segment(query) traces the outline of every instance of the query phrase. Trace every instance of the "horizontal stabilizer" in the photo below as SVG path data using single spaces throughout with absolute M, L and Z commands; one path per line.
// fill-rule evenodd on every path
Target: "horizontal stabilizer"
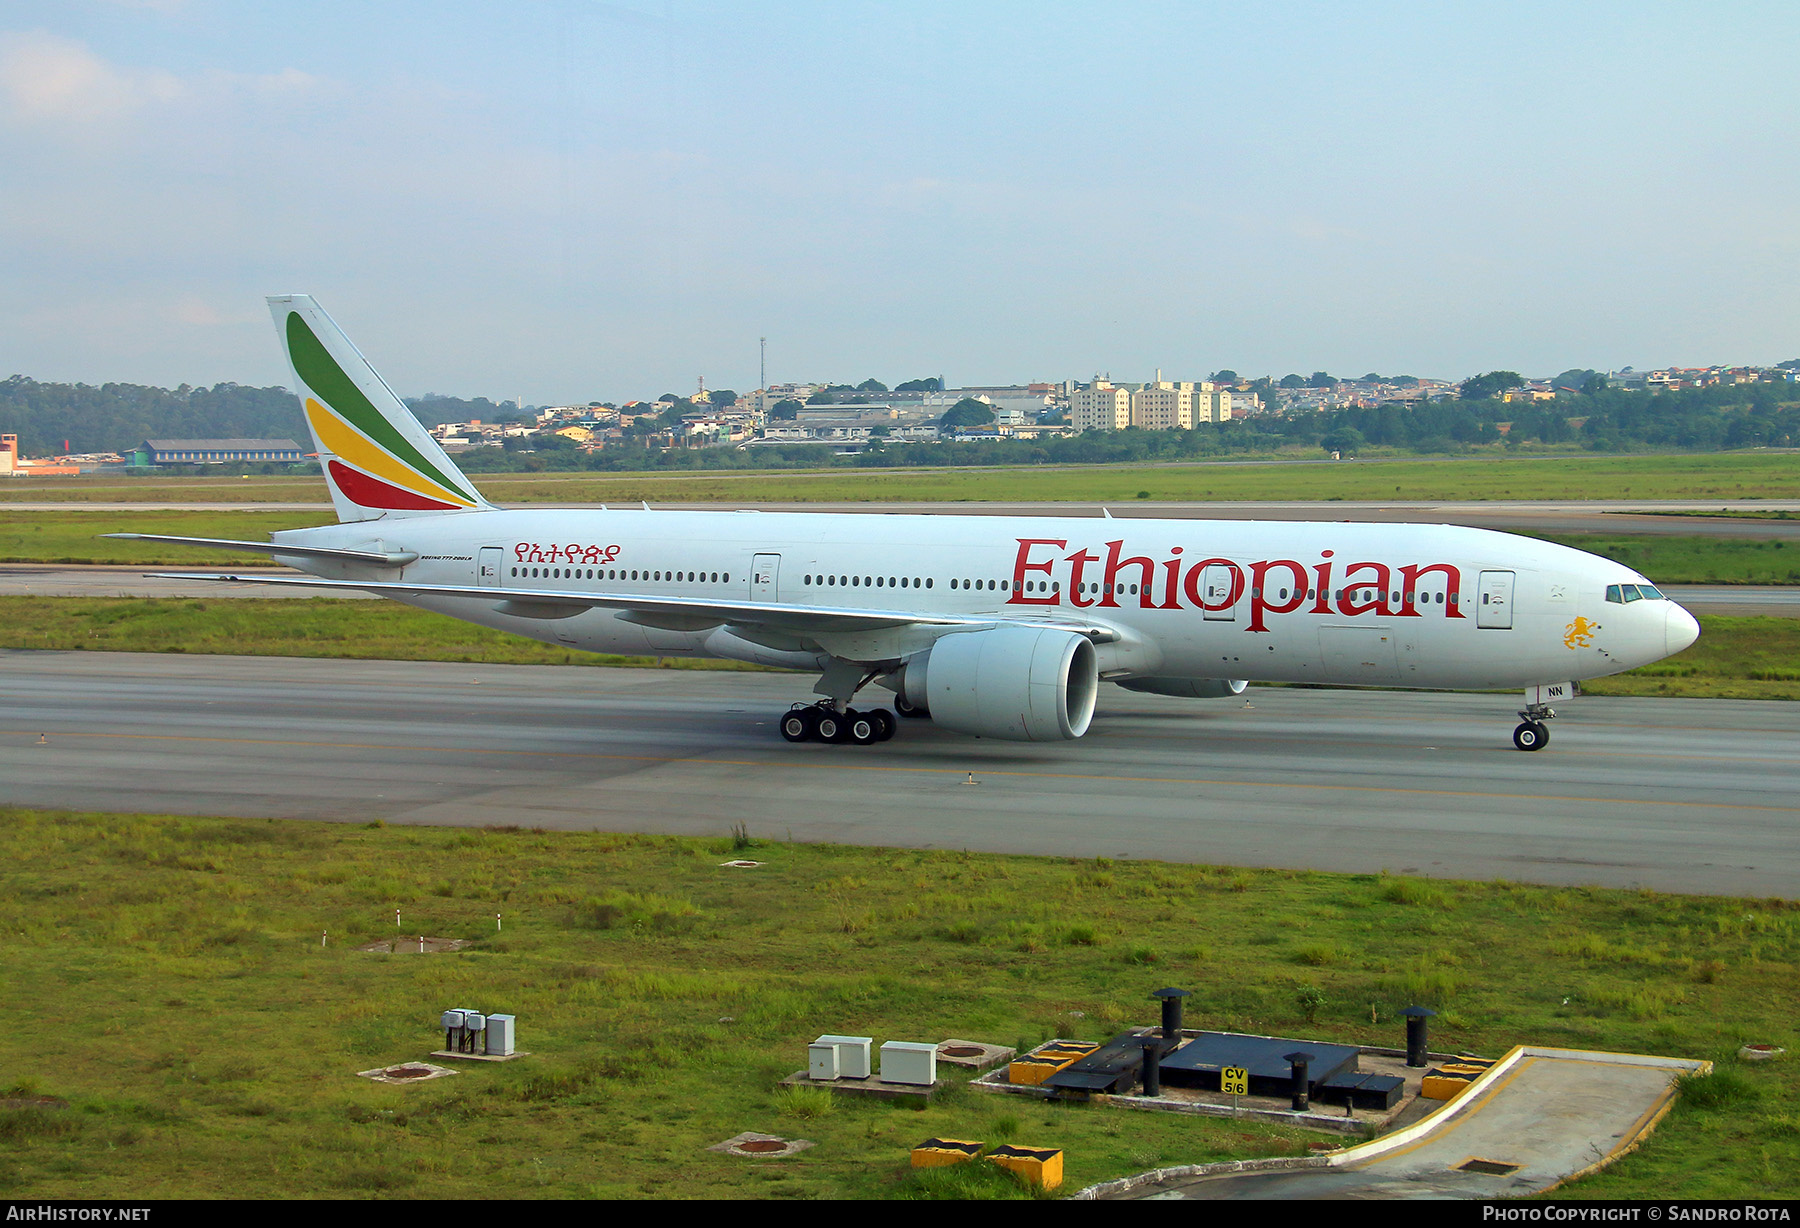
M 381 552 L 351 549 L 294 545 L 226 539 L 212 539 L 180 536 L 128 533 L 100 534 L 111 539 L 150 541 L 296 557 L 331 559 L 389 566 L 403 566 L 417 560 L 419 556 L 414 552 L 396 551 Z

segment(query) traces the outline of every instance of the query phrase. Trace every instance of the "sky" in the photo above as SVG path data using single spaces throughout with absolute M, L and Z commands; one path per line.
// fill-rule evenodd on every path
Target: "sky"
M 262 3 L 197 0 L 0 0 L 0 374 L 79 382 L 286 384 L 264 295 L 313 293 L 398 391 L 568 404 L 758 385 L 759 339 L 766 337 L 770 381 L 948 378 L 952 385 L 1074 379 L 1201 379 L 1213 372 L 1428 376 L 1785 361 L 1800 352 L 1800 6 L 1783 3 L 1061 3 L 340 2 Z

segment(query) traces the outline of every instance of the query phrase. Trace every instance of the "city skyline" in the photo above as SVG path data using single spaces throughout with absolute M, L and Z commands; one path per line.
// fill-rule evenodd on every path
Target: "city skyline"
M 1131 5 L 1117 7 L 736 5 L 314 5 L 305 14 L 187 0 L 17 2 L 0 19 L 0 217 L 0 373 L 67 381 L 287 383 L 261 296 L 297 290 L 318 295 L 402 391 L 563 403 L 757 384 L 760 337 L 769 339 L 769 380 L 948 375 L 965 384 L 1233 368 L 1246 375 L 1381 370 L 1452 380 L 1483 372 L 1775 363 L 1800 354 L 1800 168 L 1792 62 L 1800 13 L 1776 5 L 1442 7 Z

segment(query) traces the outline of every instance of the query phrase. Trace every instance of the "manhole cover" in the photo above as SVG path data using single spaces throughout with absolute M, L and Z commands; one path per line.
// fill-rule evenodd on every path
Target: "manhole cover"
M 711 1151 L 748 1158 L 787 1158 L 814 1146 L 813 1141 L 802 1139 L 785 1139 L 775 1136 L 750 1132 L 746 1132 L 707 1148 Z
M 980 1057 L 987 1051 L 983 1048 L 976 1046 L 947 1046 L 940 1051 L 943 1056 L 954 1057 Z
M 405 1063 L 358 1072 L 359 1076 L 373 1081 L 391 1084 L 402 1084 L 452 1076 L 459 1073 L 446 1067 L 421 1062 Z
M 1470 1172 L 1491 1175 L 1509 1175 L 1519 1170 L 1520 1164 L 1497 1161 L 1479 1158 L 1472 1158 L 1455 1167 L 1459 1171 Z

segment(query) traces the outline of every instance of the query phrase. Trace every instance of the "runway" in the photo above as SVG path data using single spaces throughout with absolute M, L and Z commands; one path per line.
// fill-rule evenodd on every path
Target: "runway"
M 760 836 L 849 843 L 1649 888 L 1673 891 L 1800 899 L 1800 705 L 1771 702 L 1584 698 L 1566 706 L 1547 750 L 1527 756 L 1510 748 L 1515 696 L 1252 688 L 1249 701 L 1184 701 L 1104 689 L 1093 732 L 1076 743 L 1025 745 L 969 739 L 908 720 L 892 742 L 864 749 L 780 741 L 774 720 L 810 683 L 799 675 L 17 651 L 0 653 L 0 802 L 20 806 L 457 825 L 511 825 L 726 836 L 736 822 Z

